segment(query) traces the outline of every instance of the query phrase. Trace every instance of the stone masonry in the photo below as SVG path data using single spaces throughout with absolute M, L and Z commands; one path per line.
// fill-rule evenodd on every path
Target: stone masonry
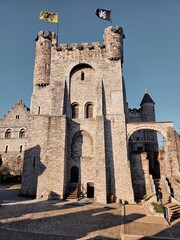
M 145 92 L 139 109 L 129 109 L 126 99 L 125 84 L 122 72 L 123 60 L 123 40 L 125 36 L 121 27 L 107 27 L 103 36 L 103 43 L 95 42 L 91 44 L 87 43 L 78 44 L 74 43 L 69 46 L 65 44 L 57 45 L 55 33 L 40 31 L 36 39 L 36 49 L 34 69 L 33 90 L 31 100 L 30 113 L 19 101 L 11 111 L 1 121 L 1 148 L 2 167 L 5 161 L 10 163 L 11 159 L 4 152 L 4 148 L 9 144 L 9 155 L 19 156 L 17 147 L 21 146 L 22 156 L 24 160 L 21 191 L 21 195 L 34 195 L 38 198 L 50 199 L 54 198 L 63 199 L 67 197 L 72 187 L 76 186 L 78 196 L 84 190 L 87 197 L 93 198 L 97 202 L 106 203 L 110 201 L 117 202 L 134 202 L 138 197 L 142 199 L 144 194 L 149 194 L 154 191 L 153 178 L 161 178 L 161 169 L 163 169 L 163 175 L 167 175 L 173 186 L 177 186 L 179 174 L 179 144 L 175 144 L 179 139 L 171 123 L 156 123 L 154 103 L 149 94 Z M 158 160 L 157 132 L 161 133 L 165 140 L 165 152 L 164 159 Z M 8 129 L 18 133 L 22 128 L 26 131 L 25 138 L 21 139 L 12 135 L 7 139 L 3 137 Z M 17 119 L 13 120 L 21 106 L 20 120 L 17 126 Z M 172 172 L 172 162 L 177 166 Z M 143 187 L 140 192 L 139 186 Z

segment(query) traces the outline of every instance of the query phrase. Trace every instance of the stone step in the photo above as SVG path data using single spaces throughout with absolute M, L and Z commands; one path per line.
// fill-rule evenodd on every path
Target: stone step
M 77 197 L 75 196 L 68 196 L 67 199 L 77 199 Z
M 70 187 L 69 187 L 67 199 L 77 199 L 78 191 L 77 192 L 77 187 L 72 186 Z
M 175 205 L 174 206 L 170 206 L 168 207 L 172 210 L 180 210 L 180 206 L 179 205 Z
M 69 194 L 67 198 L 77 198 L 77 194 Z

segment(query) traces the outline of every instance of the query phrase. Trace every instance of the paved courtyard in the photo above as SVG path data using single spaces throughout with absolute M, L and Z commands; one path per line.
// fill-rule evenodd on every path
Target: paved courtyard
M 127 240 L 144 239 L 180 239 L 180 223 L 178 219 L 169 226 L 163 216 L 157 216 L 147 215 L 146 209 L 141 205 L 128 205 L 112 204 L 104 205 L 95 203 L 89 199 L 84 199 L 80 201 L 70 200 L 72 201 L 60 201 L 50 200 L 46 201 L 40 200 L 30 200 L 19 197 L 15 200 L 12 199 L 13 194 L 17 195 L 17 189 L 7 188 L 9 189 L 0 190 L 0 200 L 6 196 L 7 196 L 0 208 L 0 240 L 19 240 L 23 239 L 47 240 L 51 239 L 51 240 L 96 239 L 110 240 L 117 239 Z M 11 199 L 7 199 L 10 195 Z

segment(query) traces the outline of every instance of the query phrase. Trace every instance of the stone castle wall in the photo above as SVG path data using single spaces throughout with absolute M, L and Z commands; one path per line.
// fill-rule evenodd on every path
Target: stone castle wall
M 73 166 L 77 166 L 81 170 L 80 183 L 86 186 L 88 182 L 94 182 L 95 190 L 95 200 L 102 202 L 106 202 L 107 192 L 115 195 L 119 199 L 133 199 L 131 187 L 129 166 L 127 160 L 126 135 L 124 105 L 124 89 L 121 68 L 123 57 L 123 41 L 124 35 L 121 28 L 113 29 L 110 27 L 105 30 L 103 44 L 95 43 L 91 45 L 84 43 L 79 46 L 75 43 L 70 46 L 63 44 L 56 48 L 54 36 L 50 34 L 44 35 L 41 31 L 38 35 L 36 45 L 36 54 L 34 78 L 34 87 L 31 102 L 31 114 L 62 116 L 65 113 L 71 120 L 71 105 L 75 103 L 79 106 L 79 114 L 78 118 L 69 122 L 67 127 L 68 135 L 67 159 L 65 173 L 65 182 L 70 182 L 70 171 Z M 84 153 L 88 151 L 86 144 L 79 146 L 83 151 L 77 160 L 73 159 L 71 155 L 72 143 L 74 137 L 79 131 L 82 135 L 86 132 L 92 140 L 93 146 L 92 155 L 88 156 Z M 86 103 L 91 103 L 93 107 L 93 119 L 86 119 Z M 124 184 L 130 186 L 125 194 L 123 188 Z M 44 172 L 40 178 L 42 183 L 46 178 Z M 107 188 L 107 175 L 110 176 L 110 183 Z M 41 183 L 39 181 L 38 186 L 38 192 L 42 192 L 40 187 Z M 123 171 L 126 171 L 127 178 L 123 178 Z M 104 124 L 105 117 L 110 124 Z M 110 151 L 108 140 L 111 136 Z M 50 72 L 47 71 L 47 64 L 50 68 Z M 122 153 L 118 154 L 120 146 Z M 51 51 L 49 42 L 52 42 Z M 44 61 L 47 56 L 50 60 Z M 44 83 L 41 75 L 44 74 Z M 106 145 L 104 138 L 106 134 Z M 58 174 L 53 170 L 54 175 Z M 33 131 L 33 125 L 31 131 Z
M 17 175 L 21 175 L 22 171 L 23 162 L 25 146 L 26 137 L 29 123 L 29 111 L 24 105 L 20 99 L 2 119 L 0 119 L 0 153 L 2 161 L 2 163 L 0 167 L 0 174 L 5 176 L 12 175 L 12 176 Z M 24 134 L 19 133 L 23 130 Z M 9 134 L 5 133 L 9 130 Z

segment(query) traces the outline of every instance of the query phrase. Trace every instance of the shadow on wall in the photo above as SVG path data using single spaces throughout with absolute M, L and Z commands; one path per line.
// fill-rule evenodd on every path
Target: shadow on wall
M 116 202 L 115 196 L 116 196 L 115 188 L 115 184 L 114 167 L 114 162 L 112 144 L 112 139 L 111 122 L 106 117 L 106 98 L 105 93 L 104 84 L 102 81 L 102 110 L 103 114 L 105 117 L 104 127 L 105 141 L 105 150 L 106 168 L 106 172 L 107 178 L 106 176 L 107 194 L 107 201 L 108 203 L 112 202 Z
M 20 195 L 28 196 L 32 196 L 32 197 L 36 196 L 37 187 L 37 183 L 38 177 L 39 176 L 43 173 L 46 167 L 44 165 L 40 160 L 41 147 L 38 145 L 35 146 L 26 150 L 24 156 L 24 163 L 22 175 L 22 179 L 21 186 Z
M 142 164 L 142 160 L 141 155 L 142 154 L 132 153 L 130 157 L 130 165 L 132 181 L 133 188 L 134 194 L 134 198 L 137 202 L 141 200 L 146 193 L 145 179 L 144 172 Z

